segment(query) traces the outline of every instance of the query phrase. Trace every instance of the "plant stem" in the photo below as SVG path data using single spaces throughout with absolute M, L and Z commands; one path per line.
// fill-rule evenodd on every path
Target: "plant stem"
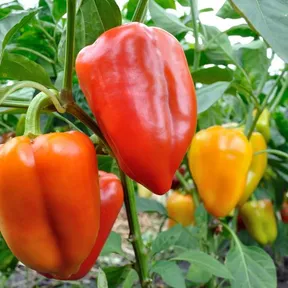
M 35 55 L 39 57 L 40 58 L 41 58 L 49 63 L 54 64 L 56 63 L 51 59 L 44 55 L 40 53 L 39 52 L 29 48 L 23 47 L 16 47 L 11 50 L 25 51 Z
M 132 22 L 142 22 L 144 18 L 144 14 L 146 13 L 146 6 L 148 2 L 148 0 L 139 0 L 137 5 L 136 9 L 132 18 Z
M 65 104 L 72 103 L 73 101 L 72 88 L 72 84 L 74 57 L 75 34 L 75 29 L 76 7 L 76 0 L 67 0 L 67 22 L 66 41 L 65 60 L 64 67 L 64 71 L 63 88 L 61 92 L 60 98 L 63 103 Z
M 52 104 L 52 99 L 46 94 L 42 92 L 41 92 L 34 97 L 30 104 L 26 114 L 26 118 L 24 135 L 26 135 L 29 137 L 33 138 L 41 134 L 40 121 L 41 110 L 42 110 Z
M 137 212 L 136 207 L 136 201 L 134 189 L 132 180 L 120 169 L 119 170 L 124 192 L 124 199 L 125 205 L 128 221 L 130 232 L 130 239 L 132 243 L 135 255 L 141 286 L 142 287 L 151 287 L 148 272 L 148 257 L 145 246 L 144 246 L 141 235 L 140 226 L 138 220 Z
M 84 124 L 99 137 L 100 140 L 104 143 L 110 154 L 111 155 L 113 155 L 112 151 L 111 151 L 107 142 L 105 138 L 97 124 L 93 119 L 92 120 L 88 114 L 81 108 L 76 104 L 75 103 L 71 103 L 67 105 L 67 112 L 72 115 L 78 119 Z
M 286 90 L 288 86 L 288 75 L 287 75 L 284 83 L 281 89 L 278 94 L 273 100 L 271 104 L 271 106 L 269 110 L 271 112 L 273 112 L 278 105 L 282 98 L 282 97 Z
M 192 16 L 193 29 L 195 41 L 194 56 L 194 58 L 193 69 L 196 70 L 198 69 L 200 61 L 201 53 L 199 42 L 198 19 L 198 13 L 197 0 L 190 0 L 191 18 Z
M 273 92 L 276 87 L 283 76 L 285 72 L 285 68 L 277 79 L 276 82 L 272 88 L 266 96 L 261 105 L 258 109 L 249 131 L 247 135 L 247 137 L 249 140 L 256 126 L 256 124 L 263 111 L 266 107 L 268 103 L 269 99 Z M 280 94 L 281 95 L 280 100 L 282 96 L 286 89 L 286 86 L 284 90 L 281 89 L 278 95 Z M 286 85 L 288 85 L 288 78 L 287 78 L 285 83 L 282 87 L 282 88 Z M 278 99 L 278 96 L 277 97 Z
M 272 154 L 283 157 L 288 159 L 288 154 L 282 151 L 274 149 L 265 149 L 267 150 L 263 150 L 255 152 L 253 155 L 258 155 L 263 153 L 267 153 Z
M 198 196 L 195 190 L 190 188 L 187 182 L 183 176 L 179 171 L 178 169 L 176 172 L 176 176 L 182 185 L 184 186 L 185 190 L 186 190 L 192 194 L 193 200 L 194 203 L 197 208 L 199 205 L 199 201 Z

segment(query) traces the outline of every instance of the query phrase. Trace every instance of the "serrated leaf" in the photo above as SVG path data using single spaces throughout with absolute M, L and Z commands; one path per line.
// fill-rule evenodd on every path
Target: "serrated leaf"
M 0 20 L 0 51 L 0 63 L 3 56 L 3 52 L 5 48 L 5 47 L 16 32 L 27 23 L 35 16 L 38 11 L 39 10 L 34 10 L 30 11 L 16 11 L 11 13 L 6 17 Z
M 249 0 L 251 1 L 243 0 L 231 0 L 237 7 L 245 16 L 253 26 L 269 44 L 272 48 L 278 55 L 281 58 L 288 64 L 288 20 L 287 22 L 288 8 L 287 1 L 279 0 L 269 1 L 271 0 Z
M 189 227 L 186 228 L 180 225 L 175 225 L 175 226 L 166 231 L 164 231 L 158 234 L 155 240 L 153 241 L 152 246 L 152 253 L 155 254 L 168 249 L 171 247 L 176 246 L 182 247 L 188 249 L 195 249 L 199 248 L 199 244 L 198 231 L 197 227 L 187 228 Z
M 277 288 L 276 269 L 272 259 L 270 257 L 265 251 L 257 247 L 249 247 L 242 245 L 239 241 L 239 245 L 236 245 L 234 249 L 230 250 L 227 256 L 226 261 L 226 266 L 229 270 L 234 278 L 230 280 L 231 282 L 231 288 L 253 288 L 257 287 L 266 288 Z
M 185 279 L 182 273 L 182 272 L 178 266 L 175 262 L 165 261 L 159 261 L 152 267 L 151 271 L 161 276 L 165 283 L 172 287 L 179 288 L 184 288 L 186 287 L 185 283 Z
M 144 198 L 137 196 L 136 197 L 136 203 L 137 211 L 140 212 L 148 212 L 152 213 L 156 212 L 160 214 L 161 215 L 167 215 L 167 212 L 164 206 L 159 202 L 155 200 L 151 199 Z
M 220 262 L 211 256 L 201 251 L 191 250 L 193 251 L 187 251 L 183 253 L 172 259 L 170 260 L 179 261 L 186 261 L 197 266 L 202 269 L 208 271 L 215 276 L 227 279 L 231 279 L 233 277 L 232 276 L 227 268 Z
M 198 89 L 196 93 L 197 97 L 198 114 L 199 114 L 205 111 L 209 108 L 222 97 L 225 91 L 228 87 L 230 83 L 226 82 L 217 82 L 210 85 L 205 86 L 202 88 Z
M 25 57 L 21 55 L 9 53 L 5 52 L 3 56 L 2 62 L 0 66 L 0 78 L 6 79 L 17 80 L 30 80 L 36 82 L 48 87 L 53 87 L 50 79 L 47 73 L 42 66 L 33 61 L 32 61 Z
M 100 255 L 103 256 L 108 255 L 112 253 L 115 253 L 121 255 L 125 255 L 123 251 L 121 246 L 122 244 L 121 236 L 115 232 L 113 231 L 112 230 L 102 250 Z
M 174 35 L 181 34 L 179 33 L 191 31 L 191 28 L 190 28 L 186 26 L 174 15 L 168 13 L 159 5 L 153 0 L 149 0 L 149 9 L 153 22 L 158 26 L 164 29 Z

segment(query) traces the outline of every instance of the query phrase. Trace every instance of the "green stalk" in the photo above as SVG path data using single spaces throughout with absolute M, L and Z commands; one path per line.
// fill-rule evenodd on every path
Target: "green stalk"
M 263 111 L 267 106 L 269 100 L 274 90 L 277 86 L 279 82 L 283 76 L 285 72 L 285 68 L 277 79 L 276 82 L 272 88 L 266 96 L 261 105 L 258 109 L 249 131 L 247 135 L 247 137 L 249 140 L 256 126 L 256 124 Z M 285 84 L 281 87 L 285 89 L 281 89 L 281 90 L 278 95 L 280 94 L 280 101 L 282 96 L 285 91 L 288 84 L 288 79 L 287 77 Z M 278 96 L 277 97 L 278 99 Z
M 145 15 L 147 10 L 146 8 L 148 1 L 149 0 L 139 0 L 137 5 L 136 9 L 132 18 L 132 22 L 142 22 L 144 18 L 144 14 Z
M 65 61 L 64 66 L 64 70 L 63 89 L 62 89 L 60 97 L 61 101 L 65 104 L 72 103 L 73 101 L 72 89 L 72 85 L 74 57 L 75 35 L 75 29 L 76 7 L 76 0 L 67 0 L 67 23 L 66 40 Z
M 284 83 L 281 89 L 278 94 L 273 100 L 271 104 L 271 106 L 269 110 L 271 112 L 273 112 L 275 109 L 279 104 L 282 98 L 282 97 L 286 90 L 288 86 L 288 75 L 287 75 Z
M 130 237 L 129 237 L 133 247 L 135 255 L 141 287 L 146 288 L 151 287 L 151 280 L 149 279 L 148 268 L 148 255 L 145 247 L 143 243 L 137 214 L 136 205 L 136 201 L 133 183 L 131 179 L 120 169 L 120 174 L 121 180 L 124 192 L 124 199 L 125 205 L 128 221 L 130 232 Z
M 27 137 L 33 138 L 38 137 L 36 136 L 41 135 L 40 120 L 41 111 L 45 108 L 53 104 L 52 100 L 49 96 L 42 92 L 41 92 L 35 96 L 31 102 L 27 111 L 26 115 L 26 119 L 24 135 L 29 136 Z
M 198 69 L 200 61 L 201 53 L 199 42 L 198 20 L 198 13 L 197 0 L 190 0 L 191 16 L 192 17 L 193 29 L 195 41 L 194 58 L 193 69 L 196 70 Z
M 274 149 L 265 149 L 267 150 L 263 150 L 255 152 L 253 155 L 258 155 L 264 153 L 274 154 L 275 155 L 286 158 L 288 159 L 288 154 L 282 151 Z
M 186 191 L 191 193 L 193 198 L 193 201 L 196 207 L 200 206 L 199 205 L 199 198 L 196 191 L 191 189 L 188 184 L 184 177 L 183 176 L 179 171 L 178 169 L 176 172 L 176 176 L 185 189 Z

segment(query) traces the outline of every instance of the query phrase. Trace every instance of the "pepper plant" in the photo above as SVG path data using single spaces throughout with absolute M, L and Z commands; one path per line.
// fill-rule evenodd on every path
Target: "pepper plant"
M 0 4 L 0 128 L 2 143 L 6 142 L 0 149 L 0 228 L 2 235 L 0 249 L 0 270 L 8 286 L 19 258 L 25 264 L 39 273 L 39 286 L 45 280 L 41 274 L 63 286 L 65 279 L 86 287 L 82 279 L 95 264 L 98 270 L 95 274 L 97 287 L 200 287 L 226 287 L 277 288 L 276 269 L 280 270 L 285 266 L 284 257 L 288 256 L 287 194 L 288 182 L 288 48 L 287 27 L 288 4 L 284 1 L 226 0 L 216 15 L 223 19 L 244 19 L 245 23 L 222 31 L 201 22 L 201 13 L 211 13 L 211 9 L 197 10 L 197 0 L 79 0 L 39 0 L 37 8 L 25 10 L 18 0 Z M 59 192 L 41 211 L 48 232 L 56 242 L 55 255 L 61 255 L 60 260 L 50 251 L 41 248 L 40 241 L 27 227 L 34 231 L 39 215 L 30 206 L 39 188 L 45 198 Z M 20 164 L 28 157 L 25 149 L 18 155 L 16 141 L 24 141 L 30 147 L 55 147 L 44 154 L 36 168 L 43 190 L 20 173 Z M 134 250 L 132 257 L 121 249 L 121 236 L 111 230 L 124 201 L 129 229 L 129 242 Z M 156 213 L 162 222 L 157 233 L 148 238 L 142 233 L 138 218 L 140 213 Z M 122 262 L 119 266 L 96 265 L 100 250 L 102 255 L 118 254 Z M 54 143 L 54 135 L 78 135 L 86 144 Z M 162 201 L 141 197 L 144 188 L 162 196 Z M 283 65 L 275 74 L 270 71 L 276 57 L 283 60 Z M 250 41 L 231 45 L 233 36 L 240 36 Z M 50 156 L 58 153 L 57 147 L 63 151 L 57 166 Z M 95 149 L 88 158 L 85 152 L 92 141 Z M 85 226 L 73 222 L 85 215 Z M 25 235 L 27 246 L 19 241 L 18 235 Z M 184 11 L 180 17 L 175 16 L 175 11 Z M 65 195 L 61 211 L 59 200 Z M 14 148 L 16 157 L 8 157 Z M 98 199 L 93 208 L 90 199 Z M 77 161 L 76 150 L 82 153 Z M 33 153 L 38 155 L 36 148 L 30 148 Z M 48 213 L 51 217 L 45 218 L 42 213 Z M 78 201 L 85 194 L 85 201 Z M 81 164 L 85 157 L 90 160 Z M 67 232 L 65 226 L 73 228 Z M 73 183 L 78 186 L 69 188 Z

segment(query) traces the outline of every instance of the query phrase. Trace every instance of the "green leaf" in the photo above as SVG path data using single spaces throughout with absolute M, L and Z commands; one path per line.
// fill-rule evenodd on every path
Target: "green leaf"
M 257 287 L 266 288 L 277 288 L 276 271 L 275 266 L 272 259 L 270 257 L 265 251 L 257 247 L 248 247 L 243 245 L 239 243 L 240 245 L 229 251 L 226 260 L 226 266 L 229 270 L 234 278 L 231 281 L 231 288 L 253 288 Z
M 0 20 L 0 28 L 1 26 L 0 33 L 0 63 L 3 56 L 3 52 L 6 46 L 13 36 L 17 32 L 34 17 L 38 10 L 33 10 L 31 11 L 25 11 L 13 12 L 11 13 L 6 17 Z
M 160 214 L 161 215 L 167 215 L 167 212 L 164 206 L 159 202 L 155 200 L 151 199 L 144 198 L 136 196 L 136 203 L 137 211 L 140 212 L 148 212 L 152 213 L 156 212 Z
M 123 283 L 123 288 L 128 288 L 135 287 L 135 282 L 138 281 L 139 278 L 137 273 L 134 269 L 130 269 L 130 270 L 127 275 L 126 278 Z
M 17 0 L 13 0 L 15 1 L 8 2 L 1 4 L 0 5 L 0 19 L 1 19 L 7 16 L 11 11 L 16 10 L 23 10 L 23 7 L 19 4 Z
M 53 23 L 54 25 L 54 20 L 52 16 L 52 1 L 48 0 L 39 0 L 39 8 L 41 8 L 39 12 L 38 17 L 41 21 L 46 22 Z
M 176 257 L 171 259 L 171 260 L 178 261 L 186 261 L 192 264 L 196 264 L 199 268 L 210 272 L 211 274 L 222 278 L 229 279 L 233 278 L 230 273 L 228 269 L 220 262 L 211 256 L 201 251 L 195 251 L 186 251 Z M 257 287 L 259 286 L 254 286 Z
M 175 0 L 155 0 L 157 4 L 158 4 L 165 9 L 176 9 Z
M 112 170 L 114 162 L 114 160 L 111 156 L 103 155 L 97 155 L 98 165 L 98 169 L 110 173 Z
M 153 21 L 157 26 L 162 28 L 174 35 L 181 34 L 179 33 L 191 31 L 191 29 L 183 24 L 176 16 L 168 13 L 160 6 L 153 0 L 149 0 L 149 10 Z
M 207 37 L 206 41 L 210 43 L 205 43 L 205 46 L 209 45 L 208 46 L 204 51 L 207 57 L 211 59 L 214 64 L 224 64 L 226 65 L 231 63 L 236 64 L 234 63 L 235 61 L 233 55 L 233 50 L 229 39 L 227 35 L 223 32 L 222 32 L 214 26 L 202 25 L 201 28 L 203 30 L 202 33 L 207 36 Z
M 3 56 L 2 62 L 0 66 L 0 78 L 6 79 L 19 80 L 29 80 L 40 83 L 45 86 L 52 87 L 53 86 L 47 73 L 42 66 L 36 63 L 21 55 L 9 53 L 5 52 Z
M 288 224 L 282 223 L 284 222 L 279 221 L 278 224 L 278 233 L 277 238 L 273 246 L 277 253 L 282 256 L 288 256 Z
M 250 28 L 250 26 L 246 24 L 239 24 L 241 25 L 234 26 L 227 30 L 226 33 L 227 35 L 232 36 L 250 37 L 254 37 L 254 38 L 258 37 L 258 34 Z
M 209 85 L 206 86 L 197 90 L 197 98 L 198 114 L 199 114 L 205 111 L 221 98 L 227 88 L 228 88 L 229 84 L 228 82 L 216 82 L 216 83 Z
M 153 241 L 152 246 L 152 253 L 155 254 L 168 249 L 174 246 L 177 246 L 189 249 L 195 249 L 199 248 L 198 229 L 195 227 L 190 228 L 186 227 L 186 228 L 180 225 L 176 225 L 170 229 L 166 231 L 164 231 L 158 234 L 156 239 Z
M 98 268 L 97 283 L 97 288 L 108 288 L 108 285 L 105 273 L 101 268 Z
M 186 278 L 189 280 L 194 283 L 200 284 L 204 284 L 208 282 L 211 279 L 212 275 L 209 270 L 202 269 L 198 266 L 194 264 L 192 264 L 189 269 Z
M 59 21 L 66 12 L 66 0 L 54 0 L 53 3 L 52 13 L 55 20 L 58 21 Z
M 236 52 L 237 61 L 246 72 L 249 77 L 252 84 L 252 88 L 256 90 L 261 82 L 263 77 L 266 77 L 265 72 L 269 67 L 269 60 L 267 57 L 267 48 L 264 42 L 260 40 L 256 40 L 251 42 L 247 44 L 235 45 L 234 48 Z
M 221 81 L 225 81 L 229 82 L 232 81 L 233 77 L 233 72 L 231 69 L 227 68 L 221 68 L 218 66 L 212 66 L 214 67 L 205 68 L 201 68 L 195 71 L 192 71 L 192 75 L 193 79 L 195 82 L 199 82 L 205 84 L 211 84 L 215 82 Z
M 0 271 L 7 277 L 11 274 L 12 274 L 15 269 L 18 262 L 18 260 L 12 253 L 8 247 L 2 235 L 0 235 Z
M 224 19 L 230 18 L 231 19 L 237 19 L 241 18 L 241 15 L 234 10 L 229 1 L 230 0 L 226 0 L 222 7 L 220 9 L 217 13 L 216 15 Z
M 104 32 L 114 27 L 121 25 L 122 21 L 121 13 L 119 8 L 115 1 L 116 0 L 82 0 L 76 15 L 76 21 L 83 24 L 80 26 L 76 27 L 76 33 L 77 37 L 81 35 L 85 37 L 85 46 L 94 43 L 97 38 Z
M 125 255 L 123 251 L 121 246 L 122 244 L 121 236 L 115 232 L 112 231 L 109 236 L 102 250 L 100 255 L 103 256 L 108 255 L 112 253 L 115 253 L 121 255 Z
M 159 261 L 152 267 L 151 271 L 161 276 L 165 283 L 172 287 L 179 288 L 184 288 L 186 287 L 185 283 L 185 279 L 182 273 L 182 272 L 178 266 L 175 262 L 165 261 Z
M 127 276 L 131 270 L 130 264 L 125 266 L 118 266 L 114 267 L 112 266 L 105 268 L 103 268 L 104 272 L 105 272 L 108 283 L 108 287 L 111 288 L 118 288 L 121 283 L 127 278 Z
M 250 22 L 253 26 L 269 44 L 272 48 L 278 55 L 281 58 L 288 64 L 288 20 L 287 22 L 288 8 L 287 1 L 279 0 L 269 1 L 271 0 L 252 0 L 247 2 L 247 0 L 231 0 L 237 7 L 245 16 Z

